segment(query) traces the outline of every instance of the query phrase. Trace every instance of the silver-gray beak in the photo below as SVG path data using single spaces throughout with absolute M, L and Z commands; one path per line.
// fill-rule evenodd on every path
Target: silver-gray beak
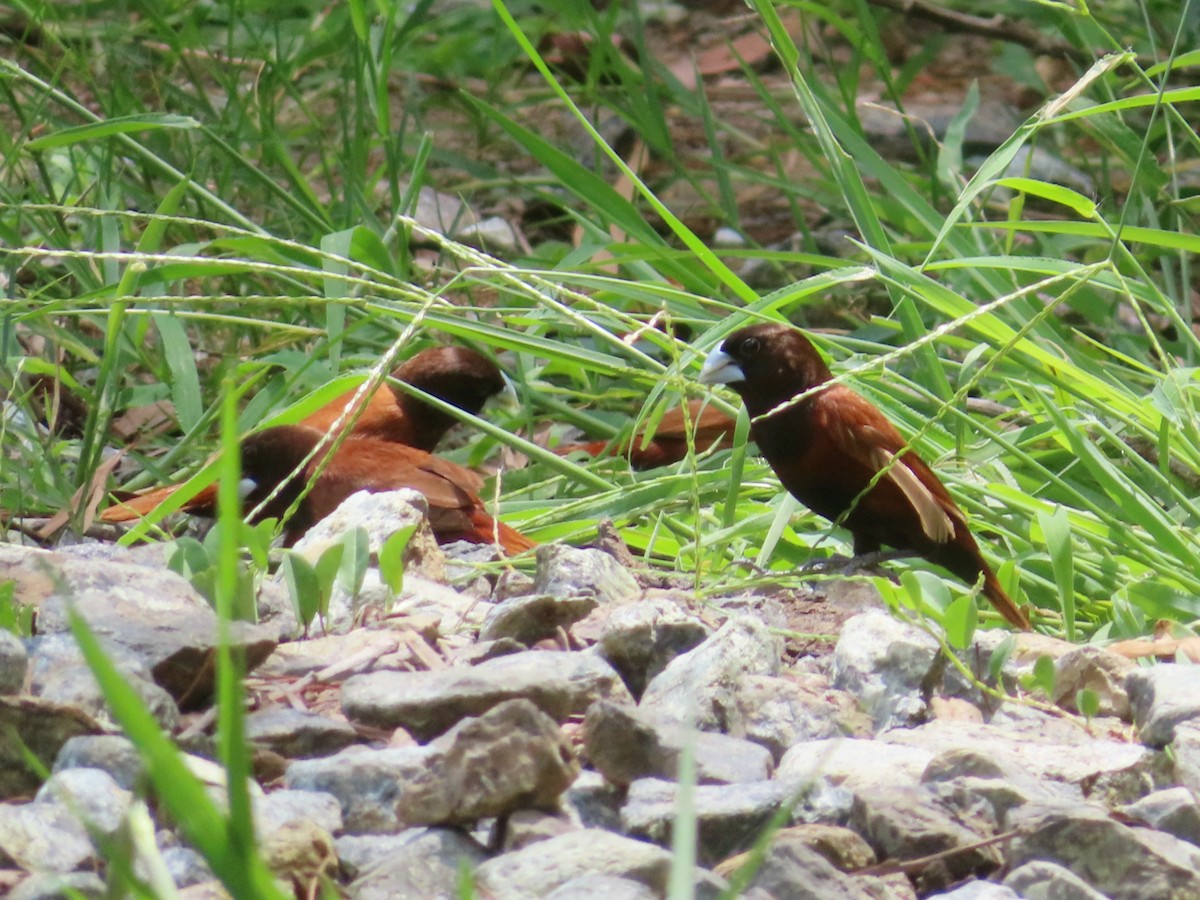
M 745 380 L 744 372 L 734 361 L 732 357 L 718 347 L 712 350 L 707 357 L 697 378 L 699 382 L 706 384 L 730 384 L 740 382 Z

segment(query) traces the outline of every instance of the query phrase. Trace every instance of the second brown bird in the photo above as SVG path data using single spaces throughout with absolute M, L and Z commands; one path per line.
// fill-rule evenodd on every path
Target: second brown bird
M 506 388 L 505 378 L 493 362 L 475 351 L 460 346 L 439 346 L 419 352 L 395 370 L 392 376 L 472 414 L 478 414 L 488 400 Z M 457 420 L 424 400 L 390 384 L 381 386 L 359 399 L 365 406 L 357 418 L 347 413 L 342 428 L 349 428 L 349 436 L 371 438 L 431 451 Z M 101 520 L 110 523 L 131 521 L 151 513 L 178 489 L 178 484 L 151 489 L 124 499 L 101 512 Z M 338 396 L 305 418 L 300 425 L 326 434 L 354 401 L 356 390 L 350 390 Z
M 241 449 L 244 512 L 252 512 L 282 484 L 281 488 L 252 519 L 281 518 L 311 481 L 313 485 L 285 526 L 285 545 L 291 546 L 310 528 L 357 491 L 379 492 L 409 488 L 422 493 L 428 503 L 430 527 L 441 544 L 456 540 L 498 544 L 511 555 L 533 548 L 537 543 L 487 514 L 479 495 L 484 479 L 477 473 L 442 458 L 408 446 L 367 438 L 354 437 L 345 440 L 323 465 L 323 446 L 328 438 L 323 432 L 301 425 L 272 427 L 244 438 Z M 204 489 L 183 506 L 184 512 L 212 517 L 216 510 L 216 485 Z
M 775 323 L 746 327 L 728 336 L 707 358 L 698 379 L 707 384 L 729 384 L 743 399 L 752 418 L 751 435 L 786 489 L 812 510 L 845 526 L 853 534 L 855 554 L 872 553 L 885 546 L 922 556 L 971 584 L 983 575 L 983 593 L 1010 624 L 1027 631 L 1031 623 L 1003 589 L 968 528 L 965 517 L 937 476 L 908 446 L 886 417 L 869 401 L 841 384 L 832 385 L 767 418 L 754 420 L 797 396 L 832 380 L 832 373 L 808 339 L 796 329 Z
M 504 376 L 493 362 L 475 351 L 459 346 L 441 346 L 422 351 L 406 361 L 392 373 L 393 377 L 472 414 L 478 414 L 488 400 L 506 388 Z M 387 383 L 361 399 L 366 405 L 354 422 L 351 432 L 354 436 L 369 437 L 401 444 L 431 452 L 445 434 L 458 420 L 450 414 L 437 409 L 419 397 Z M 330 431 L 336 421 L 351 405 L 357 392 L 350 390 L 326 404 L 299 423 L 324 432 Z M 354 415 L 347 414 L 344 422 L 349 423 Z

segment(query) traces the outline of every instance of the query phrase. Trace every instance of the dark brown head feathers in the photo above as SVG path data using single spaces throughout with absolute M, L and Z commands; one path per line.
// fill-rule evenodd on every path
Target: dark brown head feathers
M 441 346 L 419 352 L 394 371 L 393 376 L 471 414 L 478 414 L 488 400 L 506 387 L 504 377 L 492 361 L 473 350 L 455 346 Z M 370 437 L 431 451 L 457 420 L 452 414 L 436 409 L 426 401 L 394 385 L 389 385 L 358 401 L 366 405 L 354 421 L 351 433 L 358 437 Z M 351 390 L 338 397 L 306 418 L 301 424 L 327 433 L 355 399 L 356 391 Z M 352 417 L 348 414 L 342 422 L 348 423 Z

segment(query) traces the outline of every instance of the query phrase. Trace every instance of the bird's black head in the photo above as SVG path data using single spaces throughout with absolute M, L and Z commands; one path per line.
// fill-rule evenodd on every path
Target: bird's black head
M 304 486 L 305 471 L 301 466 L 312 451 L 326 437 L 322 432 L 300 425 L 277 426 L 251 435 L 242 441 L 241 450 L 243 509 L 247 511 L 253 510 L 285 479 L 287 484 L 255 519 L 279 517 L 289 508 Z
M 424 350 L 402 364 L 394 373 L 394 377 L 472 414 L 478 414 L 488 400 L 506 389 L 508 383 L 494 362 L 476 351 L 461 346 L 442 346 Z M 410 401 L 421 402 L 413 396 Z
M 709 354 L 698 377 L 703 384 L 728 384 L 742 396 L 752 414 L 757 415 L 785 401 L 830 379 L 832 374 L 822 358 L 805 335 L 791 326 L 769 323 L 743 328 L 729 335 Z

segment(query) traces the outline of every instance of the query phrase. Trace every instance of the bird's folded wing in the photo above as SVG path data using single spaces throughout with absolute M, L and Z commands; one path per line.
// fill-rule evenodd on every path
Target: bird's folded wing
M 831 390 L 820 397 L 822 403 L 838 403 L 838 415 L 823 418 L 838 425 L 827 429 L 841 451 L 872 472 L 885 471 L 884 478 L 896 486 L 917 514 L 924 534 L 935 543 L 942 544 L 953 540 L 960 520 L 958 511 L 939 480 L 914 453 L 900 455 L 905 446 L 903 438 L 878 412 L 868 401 L 846 388 L 835 392 Z

